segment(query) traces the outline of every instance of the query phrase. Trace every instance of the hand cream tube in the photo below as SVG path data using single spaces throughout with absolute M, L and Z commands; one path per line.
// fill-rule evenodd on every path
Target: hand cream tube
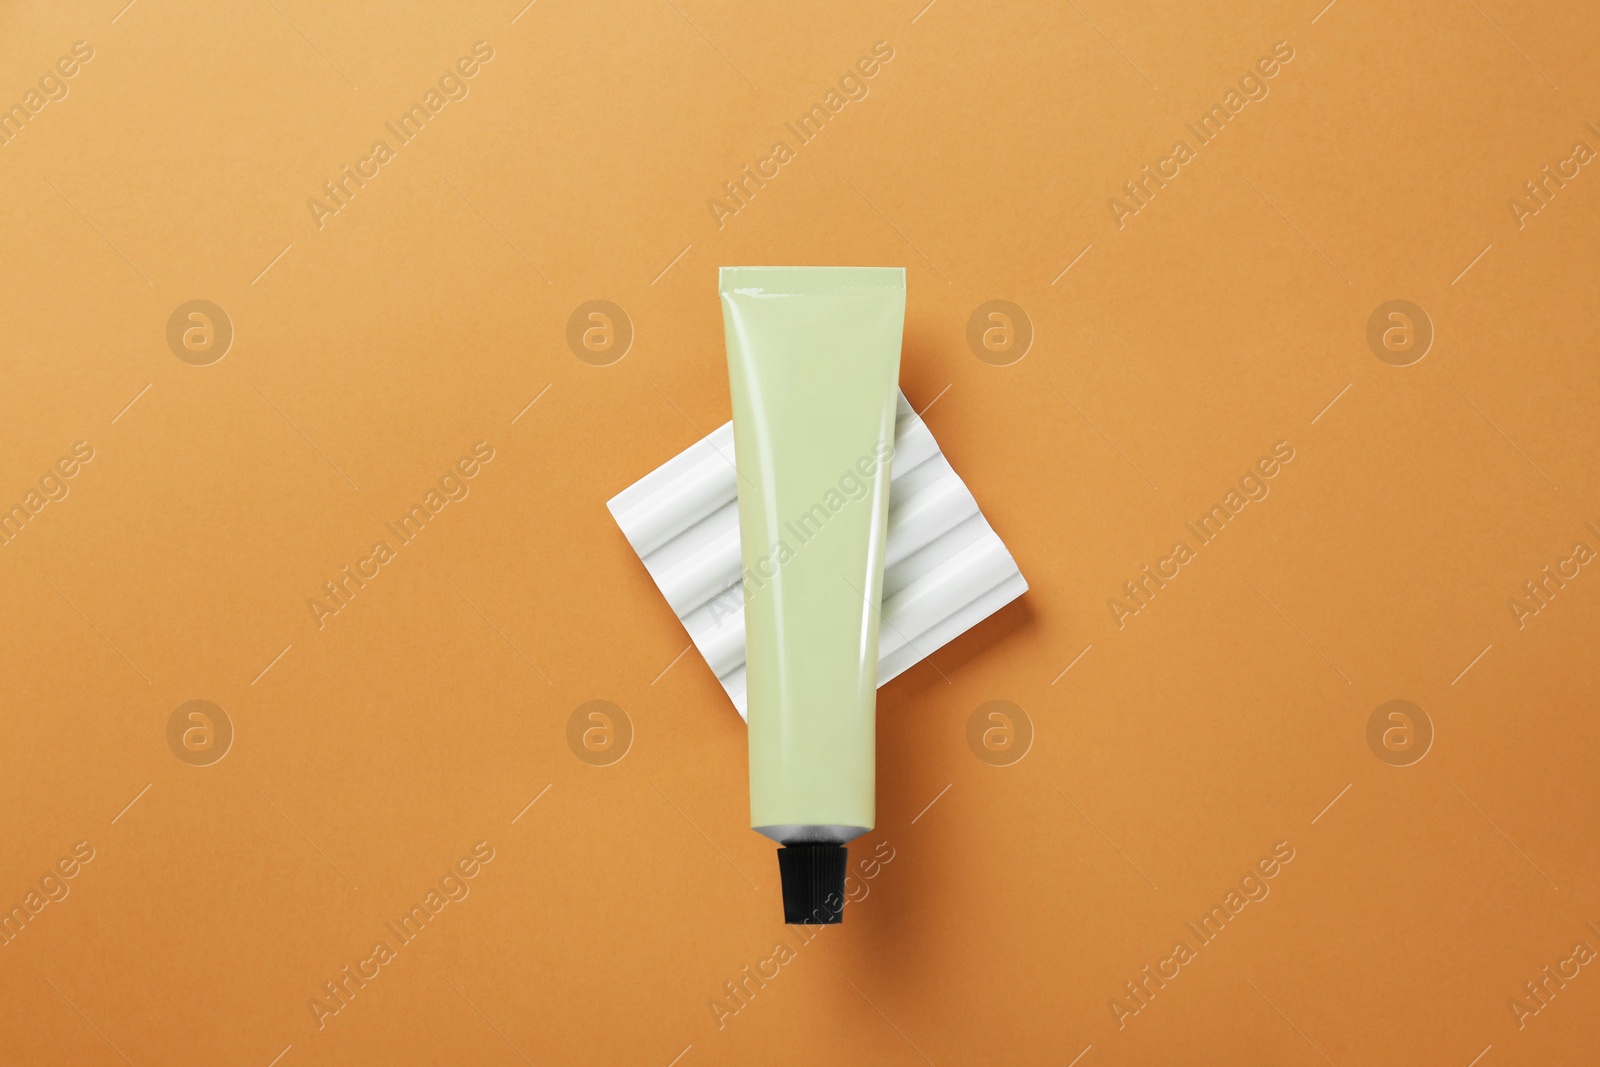
M 881 594 L 905 297 L 904 268 L 828 267 L 723 267 L 719 276 L 732 400 L 747 644 L 749 775 L 753 829 L 781 843 L 778 854 L 786 923 L 841 922 L 848 842 L 871 829 L 875 819 L 875 707 Z

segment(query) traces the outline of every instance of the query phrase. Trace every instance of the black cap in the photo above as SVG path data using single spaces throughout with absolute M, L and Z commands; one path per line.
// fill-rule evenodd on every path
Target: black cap
M 785 919 L 786 924 L 839 924 L 842 920 L 848 849 L 844 846 L 825 843 L 799 843 L 780 847 L 778 853 Z

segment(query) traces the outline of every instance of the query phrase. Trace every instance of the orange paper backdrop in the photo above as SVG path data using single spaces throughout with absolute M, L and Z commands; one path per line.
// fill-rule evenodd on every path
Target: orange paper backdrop
M 716 0 L 430 4 L 104 2 L 10 5 L 0 17 L 0 258 L 3 737 L 0 741 L 0 1060 L 8 1064 L 994 1064 L 1548 1064 L 1592 1056 L 1600 1007 L 1596 637 L 1600 630 L 1596 310 L 1600 83 L 1591 52 L 1600 19 L 1582 4 L 1463 2 L 742 4 Z M 1022 567 L 1030 592 L 881 691 L 878 828 L 858 843 L 845 924 L 816 933 L 783 926 L 772 844 L 748 830 L 743 725 L 605 510 L 604 501 L 729 417 L 715 268 L 766 263 L 906 265 L 909 291 L 902 384 Z

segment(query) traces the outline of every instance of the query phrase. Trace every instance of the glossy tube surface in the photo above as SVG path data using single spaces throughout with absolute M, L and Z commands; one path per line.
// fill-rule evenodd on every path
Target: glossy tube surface
M 905 294 L 903 268 L 722 268 L 720 279 L 733 410 L 747 649 L 751 826 L 784 844 L 842 844 L 873 827 L 875 816 L 875 714 L 881 594 Z

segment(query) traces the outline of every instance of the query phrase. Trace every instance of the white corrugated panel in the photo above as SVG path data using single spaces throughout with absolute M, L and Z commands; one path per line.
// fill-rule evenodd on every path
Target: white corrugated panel
M 1026 591 L 1027 584 L 1010 553 L 982 515 L 974 498 L 943 456 L 928 427 L 900 395 L 892 469 L 880 640 L 880 687 Z M 733 435 L 731 421 L 609 500 L 608 508 L 740 714 L 746 716 L 745 648 Z

